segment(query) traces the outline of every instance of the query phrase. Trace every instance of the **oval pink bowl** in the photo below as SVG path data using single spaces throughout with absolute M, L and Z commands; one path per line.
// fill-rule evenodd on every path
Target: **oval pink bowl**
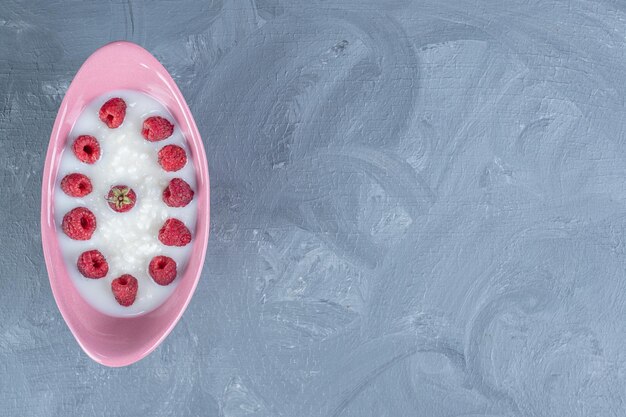
M 86 60 L 72 81 L 61 104 L 52 132 L 43 174 L 41 217 L 42 245 L 52 291 L 61 314 L 78 343 L 93 360 L 107 366 L 117 367 L 132 364 L 152 352 L 166 337 L 181 317 L 195 290 L 202 270 L 208 241 L 210 212 L 209 195 L 209 180 L 206 156 L 201 138 L 189 109 L 180 91 L 167 71 L 149 52 L 137 45 L 127 42 L 114 42 L 99 49 Z M 69 134 L 77 118 L 90 102 L 108 91 L 121 89 L 137 90 L 148 94 L 163 104 L 176 119 L 189 145 L 196 170 L 197 181 L 198 215 L 190 260 L 176 290 L 160 307 L 146 314 L 130 318 L 117 318 L 106 315 L 96 310 L 83 300 L 67 273 L 57 238 L 57 225 L 54 220 L 54 189 L 62 152 Z

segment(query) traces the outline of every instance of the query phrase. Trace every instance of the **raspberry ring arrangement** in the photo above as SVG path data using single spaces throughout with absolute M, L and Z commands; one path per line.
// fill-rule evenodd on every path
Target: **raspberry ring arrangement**
M 70 239 L 78 241 L 89 241 L 98 228 L 97 217 L 88 207 L 79 206 L 71 209 L 62 217 L 62 230 Z M 103 198 L 115 215 L 123 216 L 141 204 L 141 196 L 136 193 L 134 189 L 125 184 L 110 184 L 109 192 Z M 96 280 L 106 277 L 109 273 L 109 265 L 106 253 L 98 249 L 90 249 L 80 254 L 76 261 L 77 270 L 83 277 Z M 158 239 L 163 245 L 181 247 L 188 245 L 192 239 L 191 232 L 185 223 L 176 217 L 169 217 L 163 223 L 158 232 Z M 187 207 L 194 198 L 194 190 L 183 178 L 172 178 L 161 193 L 162 202 L 167 206 L 173 208 Z M 148 274 L 158 286 L 167 286 L 174 282 L 178 274 L 176 261 L 172 258 L 161 254 L 153 257 L 146 266 Z M 139 290 L 139 281 L 131 274 L 125 273 L 111 281 L 111 293 L 119 305 L 128 307 L 134 304 Z M 143 120 L 140 135 L 148 142 L 158 142 L 169 138 L 174 133 L 174 124 L 164 117 L 152 116 Z M 155 151 L 154 158 L 164 172 L 175 172 L 183 168 L 187 163 L 187 155 L 184 149 L 177 145 L 171 144 Z M 80 135 L 74 141 L 71 148 L 76 159 L 85 164 L 97 164 L 102 152 L 98 138 L 90 135 Z M 98 113 L 99 120 L 109 129 L 116 129 L 122 125 L 126 117 L 127 104 L 122 98 L 116 97 L 108 100 L 101 107 Z M 83 173 L 73 172 L 66 175 L 61 179 L 60 188 L 68 196 L 82 198 L 92 193 L 94 188 L 91 179 Z

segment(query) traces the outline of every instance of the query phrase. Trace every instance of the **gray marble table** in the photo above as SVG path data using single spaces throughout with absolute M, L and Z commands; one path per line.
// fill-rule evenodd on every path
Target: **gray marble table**
M 162 416 L 283 417 L 620 416 L 626 415 L 626 103 L 626 3 L 614 1 L 563 1 L 355 0 L 342 2 L 286 0 L 170 2 L 60 1 L 4 1 L 0 12 L 0 416 Z M 78 347 L 57 310 L 49 286 L 40 244 L 39 213 L 42 166 L 53 121 L 64 93 L 80 64 L 99 46 L 119 38 L 137 42 L 152 52 L 169 70 L 188 100 L 206 144 L 212 185 L 212 232 L 202 280 L 186 314 L 166 341 L 151 356 L 128 368 L 109 369 L 92 362 Z

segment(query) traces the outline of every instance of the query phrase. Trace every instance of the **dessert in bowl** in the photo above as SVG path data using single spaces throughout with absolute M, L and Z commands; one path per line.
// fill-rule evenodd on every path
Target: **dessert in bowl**
M 164 302 L 176 288 L 190 258 L 197 215 L 197 202 L 195 198 L 196 180 L 194 161 L 186 156 L 191 153 L 179 126 L 163 105 L 143 92 L 129 90 L 116 90 L 94 99 L 83 111 L 74 124 L 61 156 L 54 196 L 54 208 L 57 236 L 68 274 L 81 295 L 91 306 L 106 314 L 122 317 L 135 316 L 152 311 Z
M 209 179 L 203 144 L 189 109 L 175 83 L 159 62 L 141 47 L 127 42 L 115 42 L 96 51 L 83 65 L 72 82 L 61 105 L 52 133 L 44 171 L 42 195 L 42 242 L 52 290 L 60 311 L 79 344 L 95 360 L 108 366 L 123 366 L 140 359 L 150 352 L 167 336 L 186 308 L 199 279 L 207 246 L 209 221 Z

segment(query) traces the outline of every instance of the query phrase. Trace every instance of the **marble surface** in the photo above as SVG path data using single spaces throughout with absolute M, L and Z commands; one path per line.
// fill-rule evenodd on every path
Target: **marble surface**
M 127 1 L 60 2 L 8 2 L 0 8 L 0 259 L 0 416 L 110 416 L 331 417 L 625 416 L 626 412 L 626 243 L 626 65 L 626 3 L 609 1 L 562 1 L 356 0 L 340 2 L 261 0 L 144 3 Z M 41 173 L 50 132 L 62 96 L 81 63 L 99 46 L 117 39 L 134 40 L 155 54 L 172 74 L 188 101 L 205 141 L 212 183 L 212 232 L 204 272 L 194 299 L 176 329 L 152 355 L 130 367 L 110 370 L 91 361 L 78 347 L 54 305 L 42 255 L 39 227 Z

